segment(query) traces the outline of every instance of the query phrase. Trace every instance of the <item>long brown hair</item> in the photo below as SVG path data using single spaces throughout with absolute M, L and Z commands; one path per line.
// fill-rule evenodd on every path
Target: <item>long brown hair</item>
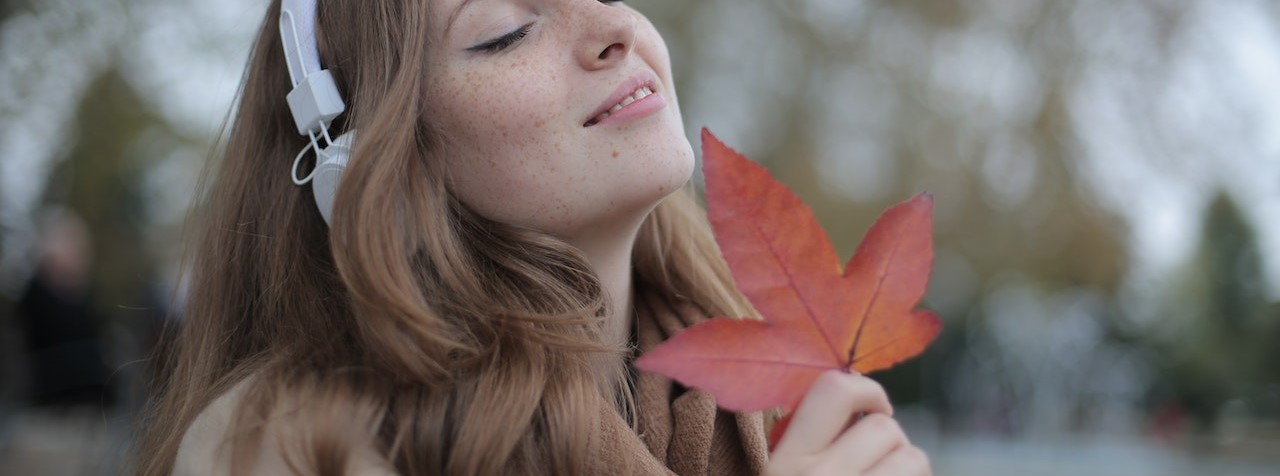
M 252 51 L 231 130 L 198 212 L 186 314 L 171 348 L 156 354 L 162 370 L 137 455 L 140 474 L 169 474 L 185 429 L 211 401 L 241 381 L 249 385 L 235 408 L 230 441 L 233 468 L 246 468 L 260 445 L 264 427 L 286 407 L 301 428 L 287 458 L 296 471 L 341 474 L 357 448 L 371 446 L 403 474 L 584 473 L 597 428 L 600 401 L 627 412 L 625 345 L 604 338 L 605 300 L 600 283 L 576 248 L 545 234 L 487 220 L 468 210 L 447 190 L 442 162 L 431 157 L 443 137 L 423 112 L 428 14 L 426 1 L 320 1 L 316 20 L 322 54 L 350 107 L 337 129 L 357 128 L 361 135 L 336 200 L 332 228 L 325 227 L 308 189 L 288 181 L 290 159 L 302 145 L 284 100 L 289 84 L 277 29 L 279 1 L 270 6 Z M 688 300 L 715 314 L 745 315 L 751 311 L 734 288 L 699 208 L 687 188 L 662 201 L 642 226 L 633 253 L 637 286 L 675 301 Z

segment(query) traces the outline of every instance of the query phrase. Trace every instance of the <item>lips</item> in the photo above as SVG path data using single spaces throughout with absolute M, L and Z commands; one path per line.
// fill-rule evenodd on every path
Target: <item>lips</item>
M 618 112 L 627 106 L 658 92 L 658 82 L 656 76 L 650 71 L 642 71 L 621 84 L 615 90 L 588 118 L 584 123 L 583 127 L 590 127 L 605 119 L 610 115 Z

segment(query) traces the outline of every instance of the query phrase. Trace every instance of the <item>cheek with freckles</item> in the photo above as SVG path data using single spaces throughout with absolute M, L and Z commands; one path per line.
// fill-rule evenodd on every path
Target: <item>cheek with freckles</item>
M 586 171 L 573 163 L 574 150 L 568 143 L 569 131 L 556 125 L 566 120 L 563 116 L 566 106 L 554 100 L 560 95 L 548 86 L 555 83 L 554 71 L 538 71 L 526 63 L 513 68 L 494 71 L 469 71 L 437 82 L 438 101 L 433 101 L 433 109 L 441 128 L 449 138 L 447 148 L 438 156 L 447 162 L 453 191 L 465 204 L 489 219 L 551 231 L 570 226 L 575 219 L 573 204 L 580 196 L 571 185 L 587 182 Z M 526 78 L 544 78 L 535 83 Z

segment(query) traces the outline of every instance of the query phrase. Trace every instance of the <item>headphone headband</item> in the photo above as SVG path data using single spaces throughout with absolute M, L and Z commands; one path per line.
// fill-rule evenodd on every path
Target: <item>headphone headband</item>
M 315 34 L 316 0 L 281 0 L 280 29 L 287 64 L 293 84 L 295 88 L 306 76 L 321 71 L 317 42 Z

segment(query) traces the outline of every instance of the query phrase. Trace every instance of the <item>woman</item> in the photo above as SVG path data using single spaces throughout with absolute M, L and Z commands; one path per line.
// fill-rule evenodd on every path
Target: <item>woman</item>
M 869 378 L 832 372 L 811 388 L 778 448 L 767 453 L 762 415 L 718 412 L 711 396 L 632 369 L 630 358 L 707 315 L 750 315 L 686 186 L 695 160 L 682 126 L 665 43 L 644 16 L 619 2 L 588 0 L 325 0 L 314 14 L 315 43 L 348 108 L 328 129 L 360 131 L 326 225 L 307 188 L 286 181 L 290 158 L 309 142 L 296 131 L 285 99 L 291 84 L 277 27 L 281 8 L 274 4 L 255 43 L 230 137 L 209 196 L 185 322 L 139 452 L 142 473 L 501 474 L 693 474 L 929 474 L 927 459 L 896 428 L 885 393 Z

